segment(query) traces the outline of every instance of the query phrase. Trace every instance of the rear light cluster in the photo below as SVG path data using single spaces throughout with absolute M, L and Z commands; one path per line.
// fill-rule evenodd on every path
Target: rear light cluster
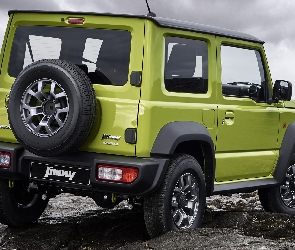
M 10 168 L 10 165 L 11 157 L 10 153 L 4 152 L 0 152 L 0 168 Z
M 98 164 L 97 167 L 97 177 L 100 181 L 101 180 L 116 182 L 127 183 L 131 183 L 137 179 L 138 175 L 138 170 L 137 168 L 123 167 L 107 165 Z

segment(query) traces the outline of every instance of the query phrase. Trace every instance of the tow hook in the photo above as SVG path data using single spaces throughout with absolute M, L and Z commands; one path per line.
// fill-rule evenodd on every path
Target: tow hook
M 103 197 L 103 202 L 107 202 L 111 201 L 112 203 L 116 203 L 117 198 L 116 194 L 112 193 L 111 196 L 111 198 L 109 194 L 104 194 Z
M 100 206 L 104 208 L 112 208 L 116 205 L 121 201 L 120 197 L 113 193 L 94 193 L 92 197 L 96 203 Z
M 9 180 L 9 188 L 12 188 L 10 189 L 14 188 L 14 180 Z
M 117 197 L 117 195 L 113 193 L 112 192 L 112 196 L 111 199 L 112 203 L 116 203 Z

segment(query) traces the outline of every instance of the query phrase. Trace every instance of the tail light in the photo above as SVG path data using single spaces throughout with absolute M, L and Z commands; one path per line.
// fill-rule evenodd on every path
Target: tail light
M 4 152 L 0 152 L 0 168 L 10 168 L 11 157 L 10 153 Z
M 138 169 L 136 168 L 125 167 L 113 166 L 98 164 L 97 167 L 97 179 L 102 180 L 115 182 L 126 183 L 131 183 L 137 179 L 138 175 Z

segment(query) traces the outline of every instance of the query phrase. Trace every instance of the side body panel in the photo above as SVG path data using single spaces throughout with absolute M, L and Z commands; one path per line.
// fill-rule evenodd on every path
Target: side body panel
M 280 183 L 282 183 L 285 177 L 286 172 L 289 166 L 291 159 L 294 154 L 295 150 L 295 136 L 294 138 L 295 130 L 295 109 L 280 108 L 280 117 L 279 136 L 278 141 L 280 145 L 279 157 L 277 162 L 275 171 L 274 172 L 274 178 Z
M 11 25 L 13 17 L 13 15 L 12 14 L 9 18 L 9 19 L 4 37 L 0 56 L 0 89 L 0 137 L 1 135 L 0 141 L 15 142 L 15 140 L 9 125 L 7 114 L 7 105 L 9 92 L 11 84 L 13 80 L 5 74 L 3 70 L 6 68 L 2 65 L 5 65 L 6 61 L 4 56 L 7 50 L 9 49 L 8 44 L 11 43 L 11 32 L 12 28 Z
M 137 141 L 136 152 L 138 157 L 147 157 L 151 155 L 151 150 L 160 131 L 165 125 L 175 122 L 194 122 L 199 123 L 206 127 L 214 143 L 216 135 L 216 110 L 215 81 L 216 83 L 215 47 L 214 36 L 210 35 L 165 28 L 160 28 L 156 26 L 150 21 L 146 21 L 146 35 L 143 66 L 141 97 L 139 108 Z M 205 41 L 208 48 L 208 92 L 204 94 L 182 93 L 170 92 L 166 90 L 164 82 L 165 48 L 165 38 L 170 36 L 184 38 L 188 39 Z M 194 140 L 194 138 L 189 139 Z

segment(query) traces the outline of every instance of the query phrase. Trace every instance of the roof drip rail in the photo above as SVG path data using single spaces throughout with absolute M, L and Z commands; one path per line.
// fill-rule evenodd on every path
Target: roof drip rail
M 144 1 L 146 1 L 147 9 L 148 7 L 148 12 L 147 16 L 150 17 L 156 17 L 156 15 L 153 11 L 152 13 L 147 0 Z

